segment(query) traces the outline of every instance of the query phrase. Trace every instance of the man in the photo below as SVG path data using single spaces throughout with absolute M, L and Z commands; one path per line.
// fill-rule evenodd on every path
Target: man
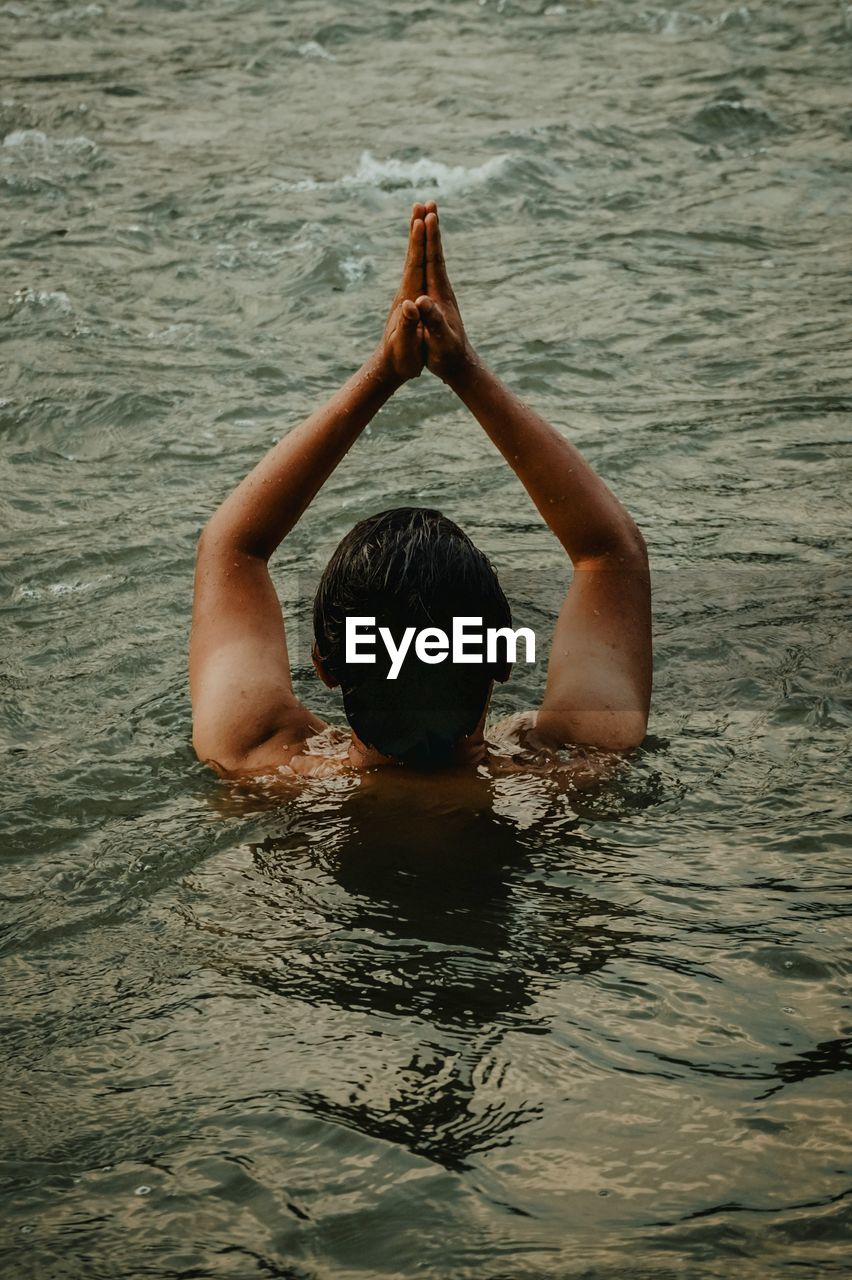
M 632 518 L 570 443 L 503 385 L 479 360 L 468 341 L 446 270 L 436 204 L 413 206 L 406 266 L 379 346 L 357 373 L 325 404 L 279 442 L 215 512 L 198 544 L 190 659 L 194 746 L 198 756 L 226 777 L 249 777 L 268 773 L 324 774 L 386 766 L 463 770 L 497 761 L 484 735 L 492 682 L 508 678 L 510 664 L 505 651 L 477 663 L 451 661 L 424 644 L 421 658 L 409 653 L 392 680 L 387 661 L 355 661 L 346 646 L 348 620 L 370 618 L 385 624 L 391 651 L 408 629 L 451 627 L 458 614 L 480 617 L 498 631 L 510 623 L 508 607 L 491 566 L 458 527 L 435 511 L 402 508 L 362 521 L 344 539 L 325 571 L 315 605 L 314 665 L 327 685 L 341 685 L 351 733 L 336 733 L 297 699 L 292 687 L 282 613 L 268 570 L 269 558 L 377 411 L 407 380 L 418 377 L 425 366 L 457 394 L 499 449 L 572 561 L 575 571 L 555 628 L 543 701 L 538 710 L 513 719 L 515 769 L 561 747 L 580 745 L 620 752 L 643 742 L 651 690 L 650 590 L 646 546 Z

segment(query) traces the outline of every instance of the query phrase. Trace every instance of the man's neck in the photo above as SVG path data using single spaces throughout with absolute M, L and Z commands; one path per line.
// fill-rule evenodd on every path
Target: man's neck
M 453 756 L 447 762 L 448 766 L 470 766 L 484 763 L 487 752 L 482 723 L 479 723 L 471 735 L 464 738 L 457 744 Z M 394 765 L 399 766 L 401 762 L 391 756 L 385 755 L 374 748 L 364 744 L 353 730 L 348 754 L 350 763 L 358 768 L 369 768 Z

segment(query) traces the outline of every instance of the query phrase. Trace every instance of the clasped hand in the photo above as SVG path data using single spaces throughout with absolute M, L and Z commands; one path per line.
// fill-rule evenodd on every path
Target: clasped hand
M 443 380 L 450 381 L 461 373 L 474 357 L 468 343 L 457 302 L 446 271 L 436 202 L 416 203 L 412 210 L 408 249 L 399 290 L 391 307 L 380 348 L 383 361 L 392 376 L 402 382 L 419 376 L 424 366 Z

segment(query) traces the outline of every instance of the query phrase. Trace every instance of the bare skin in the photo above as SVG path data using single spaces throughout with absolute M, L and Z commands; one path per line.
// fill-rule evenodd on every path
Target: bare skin
M 640 744 L 646 731 L 651 689 L 650 585 L 645 544 L 633 520 L 573 445 L 520 400 L 486 368 L 469 343 L 445 266 L 437 208 L 431 201 L 413 206 L 401 283 L 376 350 L 333 397 L 276 444 L 211 517 L 198 543 L 190 655 L 194 747 L 198 756 L 225 777 L 256 777 L 283 769 L 290 774 L 321 774 L 397 764 L 350 735 L 319 750 L 311 740 L 329 728 L 293 692 L 282 611 L 267 568 L 269 559 L 373 416 L 401 386 L 428 368 L 460 398 L 499 449 L 573 563 L 574 575 L 557 621 L 541 708 L 514 722 L 515 739 L 537 754 L 577 745 L 619 752 Z M 476 730 L 458 745 L 453 766 L 525 767 L 488 747 L 485 735 L 486 706 Z M 315 657 L 318 674 L 330 686 L 333 682 Z

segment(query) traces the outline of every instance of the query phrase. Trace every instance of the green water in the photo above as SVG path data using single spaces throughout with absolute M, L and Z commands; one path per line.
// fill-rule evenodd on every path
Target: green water
M 849 290 L 852 189 L 851 16 L 843 4 L 508 0 L 77 3 L 15 0 L 0 5 L 2 621 L 2 1231 L 3 1274 L 13 1280 L 271 1276 L 302 1280 L 384 1277 L 491 1280 L 850 1275 L 849 1256 L 849 590 Z M 656 600 L 656 685 L 650 741 L 617 784 L 584 799 L 530 778 L 505 782 L 472 814 L 442 802 L 414 815 L 346 787 L 310 787 L 288 806 L 228 795 L 193 759 L 184 667 L 194 542 L 208 514 L 269 444 L 350 373 L 375 344 L 400 268 L 413 198 L 439 199 L 449 261 L 471 339 L 499 373 L 578 443 L 635 515 L 650 545 Z M 566 566 L 504 462 L 438 382 L 425 376 L 390 403 L 329 483 L 275 561 L 302 697 L 321 713 L 341 718 L 308 669 L 310 591 L 332 547 L 357 517 L 393 504 L 434 504 L 461 523 L 496 562 L 520 623 L 548 633 Z M 540 665 L 499 691 L 498 714 L 533 705 L 544 683 Z

